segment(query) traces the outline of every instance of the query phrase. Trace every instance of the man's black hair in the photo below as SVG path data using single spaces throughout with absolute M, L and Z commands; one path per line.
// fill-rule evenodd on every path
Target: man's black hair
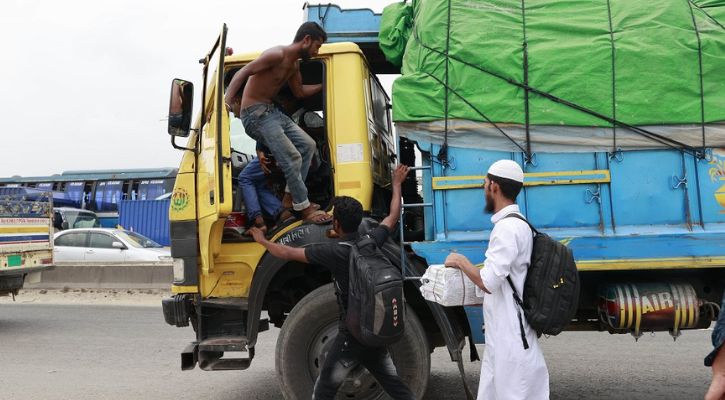
M 363 216 L 363 211 L 361 203 L 357 200 L 348 196 L 339 196 L 334 199 L 332 203 L 334 207 L 333 219 L 338 221 L 344 233 L 352 233 L 357 231 Z
M 504 178 L 490 174 L 487 174 L 489 180 L 498 184 L 504 196 L 508 199 L 515 202 L 518 195 L 523 187 L 523 183 L 513 180 L 506 178 Z
M 308 21 L 303 23 L 299 28 L 296 34 L 294 39 L 294 43 L 300 42 L 308 35 L 314 40 L 319 40 L 324 43 L 327 39 L 327 34 L 323 28 L 317 23 L 312 21 Z

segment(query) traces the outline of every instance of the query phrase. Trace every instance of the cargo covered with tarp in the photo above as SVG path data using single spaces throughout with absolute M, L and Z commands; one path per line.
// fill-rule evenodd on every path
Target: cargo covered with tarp
M 626 0 L 580 1 L 544 0 L 420 0 L 388 6 L 383 13 L 379 36 L 381 48 L 389 61 L 401 64 L 401 76 L 393 83 L 393 115 L 399 135 L 458 146 L 518 151 L 579 151 L 668 147 L 686 148 L 694 152 L 705 147 L 725 147 L 725 0 L 652 0 L 644 2 Z

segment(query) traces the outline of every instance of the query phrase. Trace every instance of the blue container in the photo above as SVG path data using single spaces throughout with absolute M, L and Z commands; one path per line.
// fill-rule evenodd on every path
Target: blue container
M 163 200 L 123 200 L 118 203 L 119 215 L 119 223 L 124 229 L 136 232 L 148 237 L 160 244 L 166 246 L 170 246 L 169 219 L 170 198 Z
M 96 213 L 101 227 L 106 228 L 116 228 L 119 223 L 119 217 L 117 213 Z
M 318 23 L 325 29 L 328 35 L 328 43 L 352 41 L 358 43 L 378 43 L 378 33 L 382 14 L 378 14 L 369 9 L 348 9 L 344 10 L 336 5 L 328 4 L 326 5 L 306 5 L 304 9 L 304 20 Z

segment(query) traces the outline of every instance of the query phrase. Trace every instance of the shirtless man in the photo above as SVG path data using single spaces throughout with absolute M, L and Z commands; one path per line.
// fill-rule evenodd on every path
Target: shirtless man
M 318 223 L 325 223 L 331 220 L 331 216 L 319 210 L 319 205 L 309 202 L 305 181 L 316 147 L 314 140 L 281 111 L 273 105 L 272 100 L 284 85 L 288 84 L 293 94 L 299 98 L 311 96 L 321 91 L 322 85 L 303 85 L 299 65 L 299 58 L 306 61 L 317 55 L 320 47 L 327 38 L 325 31 L 315 22 L 305 22 L 299 28 L 292 44 L 270 48 L 235 74 L 229 84 L 225 97 L 225 102 L 228 108 L 241 118 L 247 135 L 268 147 L 275 158 L 286 179 L 287 184 L 284 205 L 291 203 L 296 214 L 306 221 Z M 237 94 L 244 85 L 242 96 Z

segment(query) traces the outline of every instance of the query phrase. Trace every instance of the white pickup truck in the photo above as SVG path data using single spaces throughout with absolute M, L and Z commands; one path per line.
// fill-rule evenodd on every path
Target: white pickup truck
M 26 280 L 30 282 L 39 281 L 41 271 L 53 268 L 53 245 L 52 236 L 53 230 L 52 219 L 53 213 L 52 198 L 50 194 L 23 188 L 12 190 L 4 188 L 0 192 L 0 296 L 17 295 Z

